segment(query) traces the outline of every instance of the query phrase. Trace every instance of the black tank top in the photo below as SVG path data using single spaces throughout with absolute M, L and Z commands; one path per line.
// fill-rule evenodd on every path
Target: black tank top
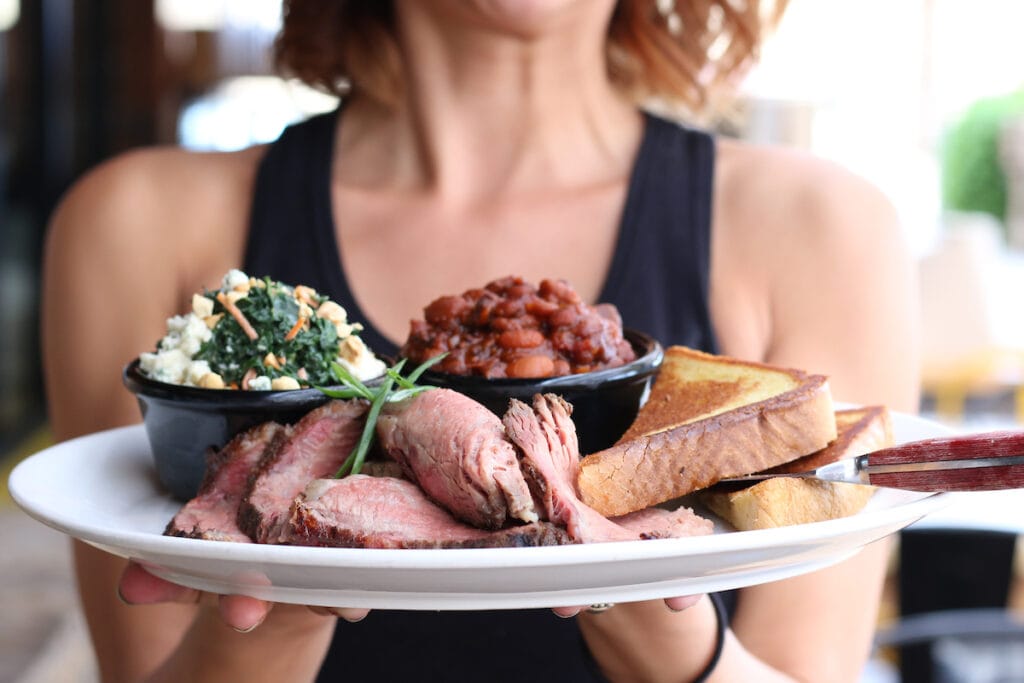
M 631 177 L 614 254 L 599 300 L 617 305 L 626 326 L 646 331 L 667 345 L 678 344 L 716 353 L 717 348 L 708 310 L 708 287 L 714 142 L 709 135 L 648 114 Z M 388 681 L 603 681 L 573 619 L 560 619 L 547 609 L 507 612 L 373 612 L 360 624 L 339 621 L 332 646 L 317 681 Z M 334 111 L 289 127 L 265 153 L 256 178 L 244 268 L 250 275 L 312 286 L 347 308 L 350 320 L 364 322 L 363 339 L 376 352 L 392 356 L 398 349 L 368 322 L 357 304 L 341 266 L 332 213 L 330 186 L 333 148 L 339 113 Z

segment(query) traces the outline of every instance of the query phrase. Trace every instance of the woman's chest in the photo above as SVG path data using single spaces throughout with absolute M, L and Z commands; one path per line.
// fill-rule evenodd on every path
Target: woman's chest
M 386 336 L 397 342 L 405 337 L 410 319 L 421 316 L 423 307 L 438 296 L 459 293 L 506 275 L 520 275 L 533 283 L 545 278 L 562 278 L 570 281 L 585 299 L 594 302 L 600 296 L 618 241 L 625 183 L 578 192 L 546 193 L 533 197 L 456 207 L 444 202 L 423 198 L 371 196 L 335 189 L 333 200 L 335 232 L 342 266 L 352 292 L 366 316 Z

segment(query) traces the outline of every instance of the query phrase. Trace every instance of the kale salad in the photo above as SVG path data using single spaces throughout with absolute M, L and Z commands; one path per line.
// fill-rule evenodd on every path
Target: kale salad
M 192 312 L 167 319 L 167 335 L 159 341 L 155 352 L 140 354 L 140 370 L 151 378 L 170 383 L 216 389 L 283 390 L 329 385 L 335 381 L 331 364 L 338 363 L 355 377 L 363 381 L 382 375 L 387 367 L 366 346 L 358 334 L 363 326 L 348 321 L 344 308 L 312 288 L 302 285 L 293 286 L 267 278 L 255 278 L 233 269 L 223 276 L 220 288 L 192 295 Z

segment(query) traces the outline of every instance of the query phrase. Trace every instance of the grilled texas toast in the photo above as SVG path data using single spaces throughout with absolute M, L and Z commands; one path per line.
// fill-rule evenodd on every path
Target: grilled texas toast
M 825 376 L 713 355 L 678 346 L 668 348 L 648 402 L 641 408 L 634 424 L 616 445 L 582 459 L 578 481 L 582 501 L 608 516 L 620 515 L 654 505 L 711 485 L 721 479 L 765 470 L 822 449 L 837 436 L 831 393 Z
M 713 487 L 699 494 L 700 500 L 710 509 L 738 530 L 753 530 L 822 521 L 848 516 L 860 511 L 867 503 L 875 487 L 810 479 L 780 478 L 763 481 L 737 490 L 719 490 Z M 798 472 L 809 471 L 838 460 L 853 457 L 892 445 L 893 441 L 890 414 L 882 405 L 837 411 L 835 415 L 838 432 L 836 440 L 820 451 L 771 470 L 775 472 Z

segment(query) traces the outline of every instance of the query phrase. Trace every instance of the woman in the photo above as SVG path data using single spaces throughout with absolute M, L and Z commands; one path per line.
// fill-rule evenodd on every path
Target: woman
M 652 0 L 451 0 L 380 2 L 290 0 L 279 48 L 281 65 L 309 82 L 336 89 L 344 76 L 351 86 L 341 111 L 290 129 L 276 145 L 225 154 L 194 154 L 172 149 L 137 151 L 98 167 L 72 189 L 53 218 L 45 265 L 44 346 L 54 430 L 63 438 L 138 421 L 137 407 L 119 385 L 119 368 L 163 334 L 164 320 L 232 267 L 316 286 L 368 325 L 364 337 L 379 353 L 391 351 L 428 300 L 515 272 L 532 281 L 554 276 L 568 279 L 587 300 L 617 303 L 627 323 L 672 342 L 827 374 L 838 399 L 912 410 L 917 406 L 913 278 L 892 209 L 874 189 L 836 167 L 796 153 L 721 140 L 641 112 L 639 105 L 653 100 L 700 116 L 723 84 L 734 82 L 757 49 L 765 9 L 756 2 L 681 0 L 660 12 Z M 716 614 L 708 597 L 663 601 L 629 604 L 560 621 L 548 611 L 468 614 L 373 613 L 356 625 L 301 607 L 206 596 L 170 584 L 78 543 L 74 554 L 83 602 L 105 680 L 311 680 L 325 659 L 354 680 L 416 679 L 678 681 L 855 680 L 869 648 L 886 556 L 884 543 L 820 573 L 741 590 L 717 665 L 708 670 L 716 644 Z M 354 622 L 366 611 L 339 610 Z

